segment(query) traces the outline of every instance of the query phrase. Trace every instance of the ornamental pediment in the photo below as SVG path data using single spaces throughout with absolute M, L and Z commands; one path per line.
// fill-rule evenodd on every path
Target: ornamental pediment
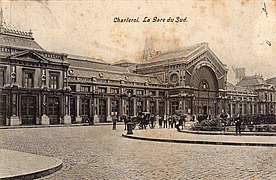
M 41 62 L 45 63 L 49 63 L 49 60 L 37 53 L 33 51 L 28 50 L 14 54 L 9 57 L 9 59 L 14 60 L 19 60 L 33 62 L 41 63 Z

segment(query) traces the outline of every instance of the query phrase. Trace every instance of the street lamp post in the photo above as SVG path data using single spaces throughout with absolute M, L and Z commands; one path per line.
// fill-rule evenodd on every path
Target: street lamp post
M 128 101 L 128 118 L 130 122 L 130 114 L 131 106 L 130 108 L 131 98 L 131 93 L 129 92 L 127 93 Z
M 133 130 L 132 132 L 133 128 L 133 123 L 131 122 L 130 113 L 131 107 L 130 109 L 131 97 L 131 92 L 129 91 L 127 92 L 128 102 L 128 116 L 127 131 L 128 136 L 129 134 L 133 134 Z

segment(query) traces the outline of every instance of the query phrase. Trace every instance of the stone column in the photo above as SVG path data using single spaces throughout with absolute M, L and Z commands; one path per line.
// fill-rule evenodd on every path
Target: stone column
M 67 94 L 65 94 L 65 100 L 64 105 L 65 107 L 64 110 L 65 108 L 64 112 L 65 110 L 64 115 L 64 124 L 71 124 L 70 108 L 70 96 Z
M 155 106 L 156 104 L 156 119 L 158 123 L 158 121 L 160 116 L 159 111 L 159 99 L 156 99 Z
M 125 116 L 126 114 L 126 105 L 124 97 L 122 100 L 122 111 Z
M 94 123 L 99 123 L 100 121 L 98 115 L 98 98 L 94 97 Z
M 147 98 L 146 105 L 146 111 L 149 112 L 150 111 L 150 107 L 149 104 L 150 106 L 149 101 Z
M 17 92 L 12 92 L 11 94 L 12 98 L 11 107 L 12 116 L 10 118 L 10 125 L 13 126 L 17 126 L 21 124 L 18 114 L 18 96 Z
M 81 123 L 82 121 L 82 117 L 80 115 L 80 95 L 77 95 L 77 101 L 76 99 L 77 103 L 76 101 L 77 105 L 77 114 L 76 121 L 77 123 Z
M 181 102 L 182 100 L 182 111 L 183 109 L 185 113 L 190 114 L 188 111 L 188 109 L 186 107 L 186 99 L 182 99 Z
M 159 99 L 156 99 L 155 106 L 156 104 L 156 115 L 160 116 L 159 111 Z
M 168 100 L 166 100 L 166 115 L 170 115 L 170 101 Z
M 47 106 L 46 97 L 47 99 L 46 94 L 42 94 L 42 114 L 43 114 L 41 118 L 41 124 L 44 125 L 48 125 L 50 124 L 50 120 L 48 116 L 47 115 Z
M 233 115 L 233 103 L 230 103 L 230 117 L 234 116 Z
M 135 117 L 137 114 L 137 98 L 135 96 L 133 99 L 133 102 L 134 106 L 133 104 L 134 111 L 133 109 L 134 115 Z
M 107 121 L 112 121 L 111 114 L 111 100 L 109 96 L 107 99 Z

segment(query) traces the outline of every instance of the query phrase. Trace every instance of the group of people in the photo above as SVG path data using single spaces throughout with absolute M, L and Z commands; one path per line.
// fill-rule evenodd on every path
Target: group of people
M 182 126 L 182 130 L 184 125 L 185 127 L 186 118 L 188 118 L 184 115 L 175 115 L 177 114 L 170 116 L 166 117 L 165 116 L 163 120 L 160 116 L 159 121 L 159 127 L 162 128 L 162 127 L 165 128 L 176 128 L 179 132 L 180 130 L 180 126 Z

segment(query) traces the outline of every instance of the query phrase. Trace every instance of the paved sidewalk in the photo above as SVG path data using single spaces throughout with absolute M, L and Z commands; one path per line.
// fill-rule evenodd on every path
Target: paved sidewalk
M 11 126 L 0 126 L 0 130 L 3 129 L 10 129 L 27 128 L 41 128 L 58 127 L 71 127 L 88 126 L 104 126 L 108 125 L 112 126 L 112 122 L 108 122 L 104 123 L 96 123 L 93 125 L 91 125 L 87 123 L 83 123 L 69 124 L 64 124 L 48 125 L 27 125 Z M 124 122 L 117 122 L 117 125 L 124 125 Z
M 0 149 L 0 179 L 32 179 L 45 176 L 50 174 L 62 168 L 62 161 L 56 158 L 50 157 L 21 152 L 4 149 Z
M 231 132 L 217 131 L 194 131 L 187 129 L 182 130 L 180 131 L 184 133 L 196 134 L 213 135 L 228 135 L 235 136 L 236 134 L 235 132 Z M 241 132 L 241 135 L 244 136 L 276 136 L 276 133 L 274 132 Z
M 177 132 L 176 129 L 149 129 L 147 130 L 135 130 L 133 131 L 134 135 L 129 135 L 123 134 L 124 138 L 125 137 L 136 139 L 154 141 L 166 142 L 183 143 L 202 144 L 225 145 L 251 146 L 265 146 L 276 147 L 276 136 L 248 136 L 244 135 L 240 136 L 236 136 L 214 135 L 192 134 Z

